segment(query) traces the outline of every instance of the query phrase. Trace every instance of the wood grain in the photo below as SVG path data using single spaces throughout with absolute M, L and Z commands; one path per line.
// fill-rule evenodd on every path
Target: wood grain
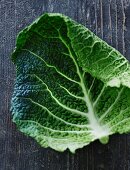
M 14 48 L 17 33 L 33 21 L 39 16 L 45 12 L 59 12 L 67 15 L 86 26 L 96 34 L 118 50 L 130 60 L 130 0 L 21 0 L 0 0 L 0 170 L 130 170 L 130 135 L 115 135 L 110 138 L 109 144 L 103 145 L 97 141 L 77 151 L 75 155 L 72 154 L 67 151 L 63 153 L 59 153 L 51 149 L 45 149 L 40 147 L 34 140 L 29 137 L 27 137 L 18 131 L 14 124 L 11 122 L 10 103 L 15 77 L 15 69 L 10 59 L 10 55 Z

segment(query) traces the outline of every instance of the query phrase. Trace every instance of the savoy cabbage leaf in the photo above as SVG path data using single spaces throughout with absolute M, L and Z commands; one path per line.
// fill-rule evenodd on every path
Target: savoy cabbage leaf
M 75 152 L 75 150 L 84 146 L 97 139 L 98 139 L 103 143 L 107 143 L 109 135 L 116 133 L 126 133 L 130 131 L 130 64 L 118 51 L 96 36 L 88 29 L 82 25 L 61 14 L 44 14 L 31 25 L 25 29 L 18 35 L 16 47 L 14 52 L 12 58 L 17 70 L 17 74 L 12 101 L 12 108 L 13 119 L 20 131 L 36 139 L 39 144 L 44 147 L 50 147 L 58 151 L 63 151 L 68 148 L 71 152 Z

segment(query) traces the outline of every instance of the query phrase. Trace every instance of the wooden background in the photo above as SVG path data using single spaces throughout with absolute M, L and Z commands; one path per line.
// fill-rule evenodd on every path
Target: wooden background
M 10 55 L 15 45 L 15 41 L 17 33 L 32 22 L 39 16 L 45 12 L 59 12 L 67 15 L 86 26 L 96 34 L 117 49 L 129 59 L 130 59 L 130 0 L 0 0 L 0 170 L 130 170 L 130 135 L 116 135 L 111 137 L 109 144 L 103 145 L 97 141 L 77 151 L 75 155 L 72 154 L 67 151 L 63 153 L 59 153 L 51 149 L 45 149 L 40 147 L 34 140 L 29 137 L 27 137 L 20 133 L 12 122 L 11 123 L 10 103 L 15 77 L 15 69 L 10 59 Z

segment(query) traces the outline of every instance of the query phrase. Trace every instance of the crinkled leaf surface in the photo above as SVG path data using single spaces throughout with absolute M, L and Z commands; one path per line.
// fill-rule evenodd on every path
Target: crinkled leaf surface
M 71 152 L 75 152 L 75 150 L 84 146 L 97 139 L 98 139 L 103 143 L 108 143 L 108 136 L 115 133 L 125 133 L 130 131 L 130 68 L 129 63 L 119 52 L 95 35 L 88 29 L 65 16 L 60 14 L 44 14 L 30 26 L 23 30 L 18 36 L 17 41 L 16 48 L 12 56 L 12 59 L 17 69 L 17 76 L 12 101 L 12 106 L 13 120 L 21 131 L 30 136 L 35 138 L 42 147 L 50 147 L 59 151 L 63 151 L 68 148 Z

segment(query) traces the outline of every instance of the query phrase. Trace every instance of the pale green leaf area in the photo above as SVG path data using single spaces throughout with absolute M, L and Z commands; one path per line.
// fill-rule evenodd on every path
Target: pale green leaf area
M 99 139 L 103 143 L 107 143 L 110 135 L 117 133 L 128 133 L 130 130 L 130 64 L 118 51 L 96 36 L 88 29 L 82 25 L 61 14 L 44 14 L 31 25 L 22 31 L 18 36 L 15 50 L 12 56 L 12 60 L 16 66 L 17 72 L 17 77 L 15 83 L 14 91 L 12 99 L 12 105 L 11 110 L 13 115 L 13 119 L 20 131 L 36 139 L 39 144 L 43 147 L 50 147 L 58 151 L 63 151 L 67 149 L 74 153 L 76 149 L 81 148 L 95 140 Z

